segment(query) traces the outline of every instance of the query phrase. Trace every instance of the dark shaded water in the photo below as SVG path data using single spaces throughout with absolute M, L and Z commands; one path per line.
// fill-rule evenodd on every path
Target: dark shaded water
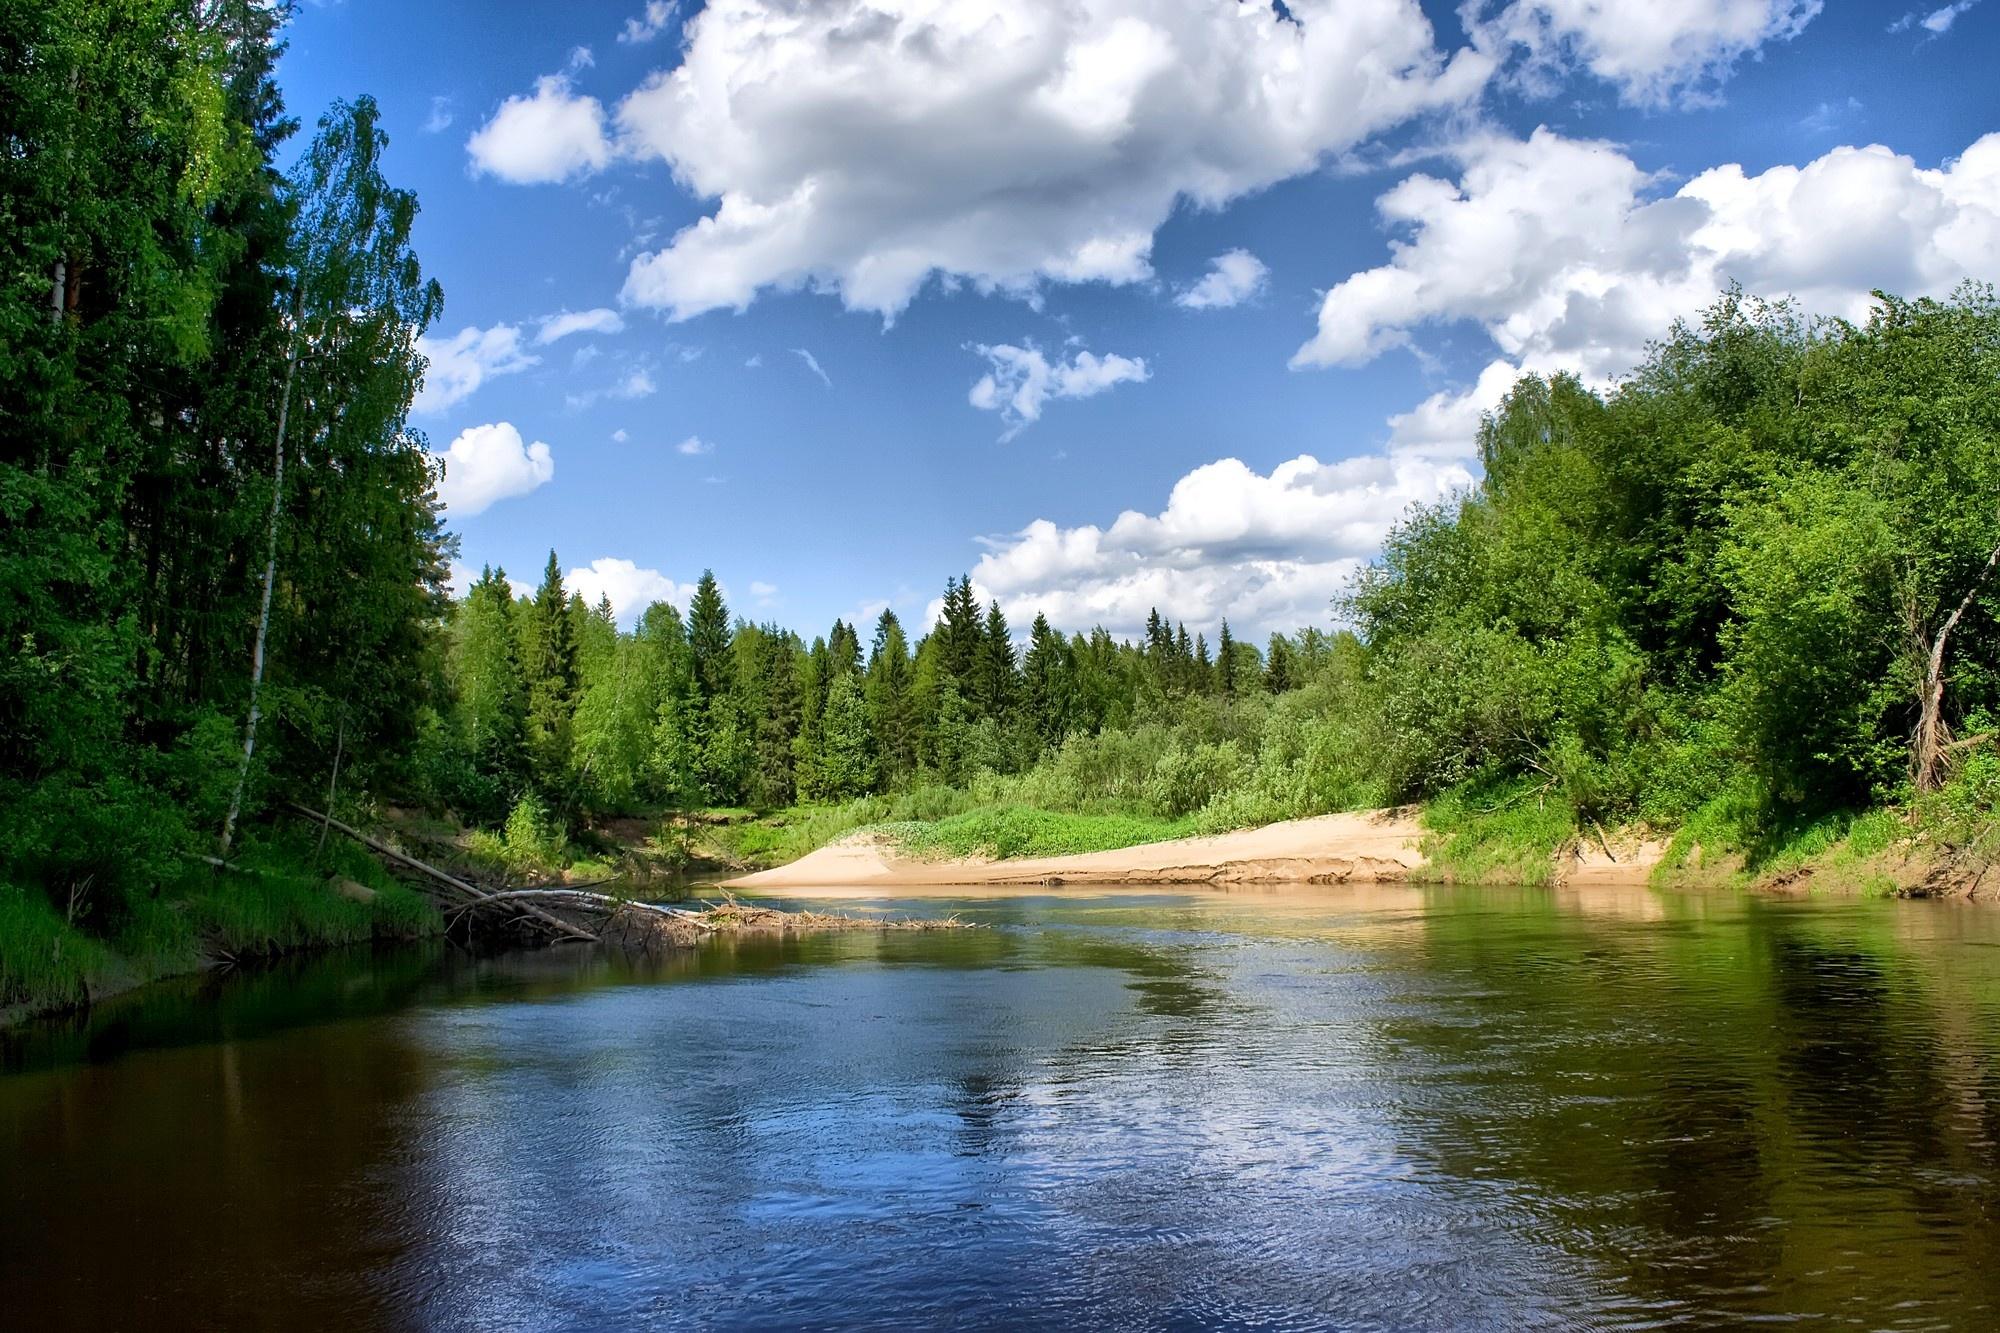
M 1990 1329 L 2000 1309 L 2000 912 L 1958 906 L 1443 889 L 1329 891 L 1311 896 L 1032 898 L 962 904 L 992 930 L 735 942 L 649 967 L 564 949 L 474 962 L 439 947 L 357 955 L 137 995 L 79 1028 L 7 1038 L 0 1084 L 0 1323 L 10 1327 L 393 1326 L 506 1329 L 745 1325 L 1705 1328 L 1770 1320 L 1813 1327 Z

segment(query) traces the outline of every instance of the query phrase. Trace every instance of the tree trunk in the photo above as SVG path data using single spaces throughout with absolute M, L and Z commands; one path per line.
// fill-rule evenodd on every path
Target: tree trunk
M 282 509 L 286 431 L 298 357 L 296 320 L 286 360 L 287 364 L 276 434 L 273 496 L 268 520 L 266 565 L 262 585 L 260 614 L 253 645 L 250 696 L 243 751 L 235 786 L 220 837 L 220 857 L 228 858 L 253 758 L 259 717 L 259 701 L 274 584 L 278 536 Z
M 1911 777 L 1916 794 L 1923 795 L 1938 790 L 1946 776 L 1946 757 L 1952 747 L 1948 725 L 1943 718 L 1944 668 L 1947 641 L 1996 565 L 2000 563 L 2000 545 L 1996 545 L 1960 602 L 1930 642 L 1925 645 L 1920 631 L 1916 631 L 1917 644 L 1922 657 L 1922 674 L 1919 690 L 1919 717 L 1911 742 Z

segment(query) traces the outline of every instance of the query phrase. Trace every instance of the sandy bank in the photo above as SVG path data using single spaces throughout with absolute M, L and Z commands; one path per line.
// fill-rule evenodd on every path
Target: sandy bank
M 1233 886 L 1303 884 L 1397 883 L 1414 877 L 1428 865 L 1420 847 L 1423 832 L 1413 809 L 1325 815 L 1215 836 L 1177 840 L 1081 855 L 1005 860 L 928 860 L 909 856 L 885 840 L 862 835 L 825 847 L 785 866 L 728 880 L 725 887 L 811 896 L 851 896 L 870 892 L 1082 886 Z M 1560 880 L 1574 886 L 1643 886 L 1665 847 L 1660 843 L 1623 842 L 1609 848 L 1593 843 L 1574 849 L 1559 871 Z
M 1422 831 L 1411 813 L 1386 811 L 1316 817 L 1215 836 L 1147 844 L 1119 850 L 1067 856 L 1008 860 L 924 860 L 910 857 L 878 839 L 855 838 L 827 847 L 788 865 L 728 881 L 731 888 L 792 891 L 989 886 L 1162 885 L 1396 882 L 1425 865 L 1418 844 Z

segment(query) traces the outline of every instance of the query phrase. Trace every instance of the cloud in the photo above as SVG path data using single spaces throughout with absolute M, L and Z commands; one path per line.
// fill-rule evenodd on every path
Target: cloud
M 1670 195 L 1653 197 L 1650 180 L 1614 144 L 1565 138 L 1541 128 L 1525 141 L 1492 136 L 1461 148 L 1462 173 L 1456 183 L 1415 174 L 1377 201 L 1384 220 L 1410 233 L 1390 242 L 1391 261 L 1338 282 L 1324 297 L 1316 335 L 1296 352 L 1293 366 L 1359 365 L 1410 341 L 1419 327 L 1462 321 L 1478 323 L 1502 355 L 1528 371 L 1570 369 L 1601 382 L 1636 363 L 1672 320 L 1697 314 L 1732 279 L 1756 293 L 1793 296 L 1810 312 L 1853 318 L 1865 314 L 1874 287 L 1913 296 L 1943 294 L 1967 277 L 1989 276 L 2000 242 L 2000 133 L 1986 135 L 1945 166 L 1928 170 L 1882 146 L 1837 148 L 1801 167 L 1779 166 L 1753 176 L 1734 163 L 1705 170 Z
M 973 386 L 968 396 L 972 407 L 999 412 L 1009 428 L 1002 439 L 1010 438 L 1039 418 L 1045 403 L 1051 399 L 1084 398 L 1102 393 L 1123 382 L 1145 382 L 1151 374 L 1144 360 L 1113 354 L 1100 357 L 1080 348 L 1069 359 L 1052 362 L 1031 342 L 1024 345 L 978 345 L 970 349 L 988 360 L 991 368 Z
M 1441 459 L 1469 459 L 1477 455 L 1477 434 L 1483 416 L 1494 411 L 1521 376 L 1522 369 L 1504 360 L 1490 361 L 1470 387 L 1436 392 L 1407 412 L 1390 416 L 1390 450 L 1397 455 Z
M 431 98 L 429 112 L 421 131 L 427 134 L 437 134 L 450 127 L 454 120 L 451 97 L 441 95 L 436 95 Z
M 715 445 L 694 435 L 690 435 L 679 443 L 676 447 L 676 452 L 682 455 L 691 457 L 707 455 L 713 453 Z
M 1182 307 L 1196 310 L 1229 308 L 1240 304 L 1261 293 L 1267 283 L 1268 269 L 1254 254 L 1242 249 L 1232 249 L 1211 260 L 1211 270 L 1198 282 L 1180 292 L 1174 300 Z
M 640 44 L 650 42 L 662 32 L 670 20 L 676 7 L 672 0 L 648 0 L 639 16 L 626 19 L 617 39 L 619 43 Z
M 1625 103 L 1648 106 L 1709 100 L 1735 64 L 1770 42 L 1793 39 L 1820 12 L 1823 0 L 1558 0 L 1514 0 L 1497 6 L 1492 0 L 1469 0 L 1460 8 L 1475 44 L 1499 59 L 1517 51 L 1522 57 L 1517 79 L 1533 92 L 1549 93 L 1567 65 L 1576 64 L 1616 87 Z
M 1023 625 L 1039 610 L 1067 631 L 1101 624 L 1120 636 L 1136 636 L 1152 608 L 1211 634 L 1225 616 L 1242 635 L 1330 622 L 1330 602 L 1375 552 L 1389 529 L 1413 504 L 1430 502 L 1474 480 L 1465 465 L 1410 456 L 1370 455 L 1327 464 L 1304 454 L 1261 474 L 1233 457 L 1206 464 L 1180 478 L 1159 514 L 1125 511 L 1107 529 L 1092 525 L 1065 528 L 1043 518 L 990 546 L 970 572 L 979 597 L 999 600 L 1012 622 Z
M 1913 26 L 1920 27 L 1933 36 L 1941 36 L 1950 30 L 1958 18 L 1977 4 L 1980 0 L 1956 0 L 1958 1 L 1927 12 L 1915 11 L 1907 13 L 1889 27 L 1888 32 L 1897 33 L 1909 30 Z
M 653 602 L 666 601 L 685 611 L 695 592 L 695 585 L 680 585 L 656 569 L 638 567 L 632 560 L 600 556 L 587 566 L 570 569 L 565 576 L 565 585 L 594 607 L 601 598 L 609 597 L 616 620 L 629 628 Z
M 799 356 L 812 373 L 818 377 L 826 387 L 831 388 L 832 384 L 829 376 L 811 351 L 802 347 L 790 349 L 795 355 Z
M 467 148 L 476 170 L 515 184 L 555 183 L 602 169 L 612 158 L 612 146 L 606 135 L 604 109 L 594 97 L 573 95 L 567 75 L 549 75 L 538 79 L 533 95 L 508 97 L 494 115 L 468 139 Z
M 743 362 L 746 369 L 754 369 L 761 368 L 763 364 L 763 359 L 760 353 L 754 353 Z
M 614 442 L 621 443 L 626 442 L 629 438 L 628 432 L 623 428 L 615 429 L 611 434 L 611 438 Z
M 648 368 L 637 365 L 627 372 L 616 382 L 606 387 L 565 394 L 565 404 L 571 411 L 585 411 L 606 399 L 631 401 L 649 396 L 657 391 L 657 385 Z
M 614 334 L 623 331 L 623 320 L 617 312 L 608 308 L 597 308 L 579 312 L 564 311 L 542 318 L 536 339 L 536 343 L 546 345 L 577 333 Z
M 461 432 L 441 456 L 446 472 L 438 487 L 439 497 L 454 520 L 476 516 L 498 501 L 526 494 L 551 480 L 555 469 L 550 446 L 540 441 L 524 445 L 521 435 L 511 423 L 501 422 L 471 427 Z
M 428 360 L 423 386 L 413 405 L 413 411 L 428 413 L 441 411 L 467 398 L 488 378 L 519 372 L 538 364 L 540 359 L 525 349 L 518 326 L 501 324 L 485 330 L 468 326 L 449 338 L 418 337 L 416 350 Z
M 1025 0 L 1011 5 L 869 5 L 853 0 L 803 5 L 776 0 L 715 0 L 685 24 L 686 56 L 676 68 L 654 74 L 615 108 L 622 148 L 640 158 L 658 158 L 713 211 L 630 265 L 624 298 L 681 320 L 715 308 L 744 308 L 765 288 L 835 292 L 849 308 L 896 315 L 933 276 L 1021 294 L 1047 283 L 1132 282 L 1149 277 L 1153 233 L 1183 201 L 1210 208 L 1306 171 L 1386 129 L 1475 100 L 1494 66 L 1480 51 L 1440 52 L 1417 0 L 1293 0 L 1287 7 L 1178 0 Z
M 761 603 L 769 603 L 775 599 L 779 590 L 776 585 L 761 581 L 753 581 L 750 585 L 750 590 L 752 597 Z

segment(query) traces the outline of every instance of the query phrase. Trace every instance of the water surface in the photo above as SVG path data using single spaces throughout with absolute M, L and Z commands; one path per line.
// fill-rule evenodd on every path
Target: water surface
M 985 929 L 734 941 L 653 963 L 565 948 L 476 960 L 443 946 L 354 952 L 253 974 L 154 988 L 72 1026 L 6 1038 L 0 1061 L 0 1322 L 25 1328 L 374 1326 L 521 1329 L 669 1326 L 1693 1328 L 1777 1320 L 1811 1327 L 1984 1329 L 2000 1312 L 2000 912 L 1947 904 L 1775 901 L 1613 891 L 1347 890 L 975 900 L 956 906 Z

